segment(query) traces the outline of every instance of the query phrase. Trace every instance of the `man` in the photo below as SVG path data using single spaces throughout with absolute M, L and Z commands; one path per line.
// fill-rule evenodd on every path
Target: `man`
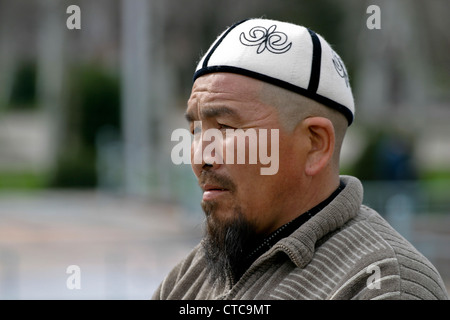
M 235 24 L 221 34 L 198 64 L 186 113 L 194 138 L 191 155 L 202 154 L 202 161 L 192 161 L 193 170 L 203 191 L 202 207 L 206 215 L 206 234 L 200 244 L 170 272 L 154 294 L 153 299 L 448 299 L 446 289 L 440 276 L 432 264 L 398 233 L 376 212 L 362 204 L 363 191 L 360 181 L 354 177 L 338 175 L 340 150 L 347 128 L 353 121 L 354 103 L 347 73 L 342 61 L 323 38 L 309 29 L 288 23 L 264 19 L 250 19 Z M 254 130 L 259 134 L 278 135 L 275 150 L 266 136 L 267 145 L 259 143 L 258 147 L 275 151 L 279 157 L 279 166 L 274 174 L 261 174 L 267 163 L 249 163 L 247 154 L 245 164 L 216 160 L 226 158 L 227 147 L 237 140 L 237 135 L 228 137 L 227 133 L 239 129 L 243 132 Z M 223 132 L 222 147 L 212 152 L 204 152 L 213 141 L 202 136 L 212 129 Z M 249 153 L 252 139 L 248 138 L 246 148 Z

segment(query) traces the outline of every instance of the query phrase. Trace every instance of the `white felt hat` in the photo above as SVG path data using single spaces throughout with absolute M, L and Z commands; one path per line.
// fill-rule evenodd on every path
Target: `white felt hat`
M 193 81 L 203 75 L 216 72 L 230 72 L 244 75 L 264 81 L 279 86 L 306 96 L 343 113 L 347 119 L 350 126 L 354 117 L 354 101 L 346 69 L 341 59 L 325 40 L 319 35 L 307 28 L 289 23 L 266 19 L 249 19 L 237 23 L 225 30 L 210 47 L 197 66 Z

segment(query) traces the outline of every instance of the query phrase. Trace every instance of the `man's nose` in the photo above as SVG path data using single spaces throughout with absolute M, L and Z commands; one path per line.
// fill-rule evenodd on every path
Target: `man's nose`
M 204 138 L 204 133 L 203 131 L 196 136 L 195 136 L 192 144 L 191 151 L 191 163 L 195 174 L 199 176 L 202 170 L 209 169 L 217 169 L 223 164 L 222 159 L 222 155 L 223 143 L 222 139 L 215 140 L 217 137 L 210 139 L 211 137 L 209 134 L 206 140 Z

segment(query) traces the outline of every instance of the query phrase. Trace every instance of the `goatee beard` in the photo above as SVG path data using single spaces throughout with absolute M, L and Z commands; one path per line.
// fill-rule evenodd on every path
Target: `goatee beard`
M 239 208 L 235 208 L 233 218 L 223 221 L 220 219 L 215 218 L 215 214 L 217 204 L 213 202 L 201 203 L 206 215 L 206 233 L 202 243 L 208 270 L 212 279 L 218 280 L 221 284 L 225 284 L 228 274 L 232 277 L 232 281 L 237 281 L 245 271 L 247 267 L 243 262 L 248 250 L 259 238 L 255 231 L 254 226 L 247 220 L 242 212 Z

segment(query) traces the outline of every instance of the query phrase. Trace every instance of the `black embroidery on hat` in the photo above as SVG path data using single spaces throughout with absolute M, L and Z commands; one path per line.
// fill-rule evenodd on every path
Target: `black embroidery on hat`
M 345 81 L 347 87 L 349 87 L 349 78 L 345 67 L 342 61 L 338 55 L 333 51 L 333 56 L 332 60 L 336 70 L 340 77 L 342 77 Z
M 250 29 L 247 36 L 243 31 L 240 35 L 239 39 L 242 44 L 248 46 L 258 46 L 257 50 L 257 54 L 263 53 L 266 49 L 271 52 L 275 54 L 281 54 L 289 51 L 292 46 L 292 42 L 285 44 L 288 42 L 288 38 L 286 34 L 282 32 L 276 31 L 277 25 L 273 25 L 267 29 L 261 26 L 257 26 Z

